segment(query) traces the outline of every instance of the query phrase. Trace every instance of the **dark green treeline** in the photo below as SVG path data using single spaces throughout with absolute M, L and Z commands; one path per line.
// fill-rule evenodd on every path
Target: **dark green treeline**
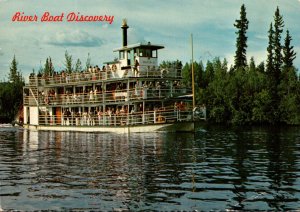
M 288 29 L 286 30 L 285 39 L 281 39 L 284 27 L 284 22 L 278 7 L 274 15 L 274 23 L 270 23 L 270 30 L 268 31 L 269 43 L 267 50 L 268 54 L 266 64 L 263 62 L 256 65 L 253 56 L 248 64 L 246 57 L 247 41 L 246 31 L 247 31 L 249 22 L 246 16 L 246 8 L 242 4 L 240 18 L 234 25 L 237 29 L 235 63 L 233 67 L 229 67 L 225 58 L 222 62 L 219 58 L 207 62 L 205 66 L 201 62 L 194 62 L 196 95 L 196 100 L 197 104 L 205 104 L 207 109 L 207 116 L 209 121 L 217 123 L 226 123 L 239 125 L 250 124 L 300 124 L 300 85 L 298 72 L 293 65 L 293 60 L 297 57 L 291 45 L 292 38 Z M 185 84 L 191 87 L 191 64 L 186 63 L 183 69 L 183 75 Z
M 24 80 L 22 76 L 21 71 L 18 71 L 18 64 L 15 56 L 14 56 L 10 66 L 10 71 L 8 76 L 9 80 L 8 82 L 1 82 L 0 85 L 0 123 L 6 122 L 5 123 L 13 121 L 19 110 L 21 109 L 23 100 L 23 92 Z

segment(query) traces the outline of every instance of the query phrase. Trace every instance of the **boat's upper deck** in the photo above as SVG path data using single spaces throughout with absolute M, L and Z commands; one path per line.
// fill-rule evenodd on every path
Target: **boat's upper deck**
M 64 72 L 56 73 L 56 72 L 50 76 L 43 75 L 39 75 L 31 74 L 29 78 L 29 83 L 26 84 L 26 87 L 35 86 L 44 86 L 48 87 L 55 86 L 61 86 L 71 84 L 78 84 L 106 82 L 118 81 L 134 79 L 139 80 L 139 79 L 144 80 L 149 79 L 147 80 L 160 79 L 170 79 L 181 80 L 181 69 L 174 67 L 175 68 L 153 69 L 149 69 L 148 71 L 134 74 L 133 72 L 136 71 L 132 68 L 127 70 L 126 76 L 121 77 L 117 75 L 117 71 L 109 70 L 102 70 L 94 68 L 90 70 L 78 72 L 68 73 Z
M 102 68 L 95 66 L 94 67 L 90 66 L 87 69 L 74 71 L 75 70 L 62 70 L 56 73 L 53 69 L 47 68 L 50 70 L 43 70 L 37 75 L 32 73 L 29 78 L 29 82 L 25 87 L 44 86 L 48 87 L 55 86 L 64 86 L 71 83 L 74 85 L 79 84 L 81 85 L 85 83 L 104 83 L 108 81 L 115 81 L 126 80 L 134 78 L 138 80 L 140 78 L 147 78 L 151 79 L 160 78 L 172 78 L 171 80 L 181 80 L 181 65 L 174 65 L 173 67 L 161 68 L 158 64 L 158 50 L 165 48 L 161 45 L 151 44 L 150 42 L 144 43 L 139 43 L 127 45 L 127 32 L 128 26 L 125 18 L 122 25 L 123 39 L 123 46 L 113 51 L 119 53 L 118 58 L 115 59 L 109 62 L 104 62 Z

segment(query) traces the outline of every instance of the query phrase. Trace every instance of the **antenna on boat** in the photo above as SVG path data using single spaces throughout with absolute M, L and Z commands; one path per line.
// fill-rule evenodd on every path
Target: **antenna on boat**
M 191 34 L 191 40 L 192 56 L 192 63 L 191 61 L 192 65 L 191 63 L 192 69 L 192 88 L 193 104 L 193 109 L 195 109 L 195 89 L 194 76 L 194 72 L 193 57 L 193 34 Z

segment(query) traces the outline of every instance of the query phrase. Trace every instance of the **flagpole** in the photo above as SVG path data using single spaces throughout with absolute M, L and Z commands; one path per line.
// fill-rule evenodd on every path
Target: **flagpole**
M 193 34 L 191 34 L 191 40 L 192 56 L 192 88 L 193 104 L 193 110 L 195 107 L 195 90 L 194 75 L 194 69 L 193 60 L 194 60 L 193 56 L 194 58 L 193 53 Z

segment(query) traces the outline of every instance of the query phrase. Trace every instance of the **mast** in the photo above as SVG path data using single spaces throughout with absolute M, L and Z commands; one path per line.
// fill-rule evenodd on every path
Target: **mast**
M 193 103 L 193 110 L 195 107 L 195 89 L 194 76 L 194 72 L 193 57 L 193 34 L 191 34 L 191 41 L 192 55 L 192 89 Z

